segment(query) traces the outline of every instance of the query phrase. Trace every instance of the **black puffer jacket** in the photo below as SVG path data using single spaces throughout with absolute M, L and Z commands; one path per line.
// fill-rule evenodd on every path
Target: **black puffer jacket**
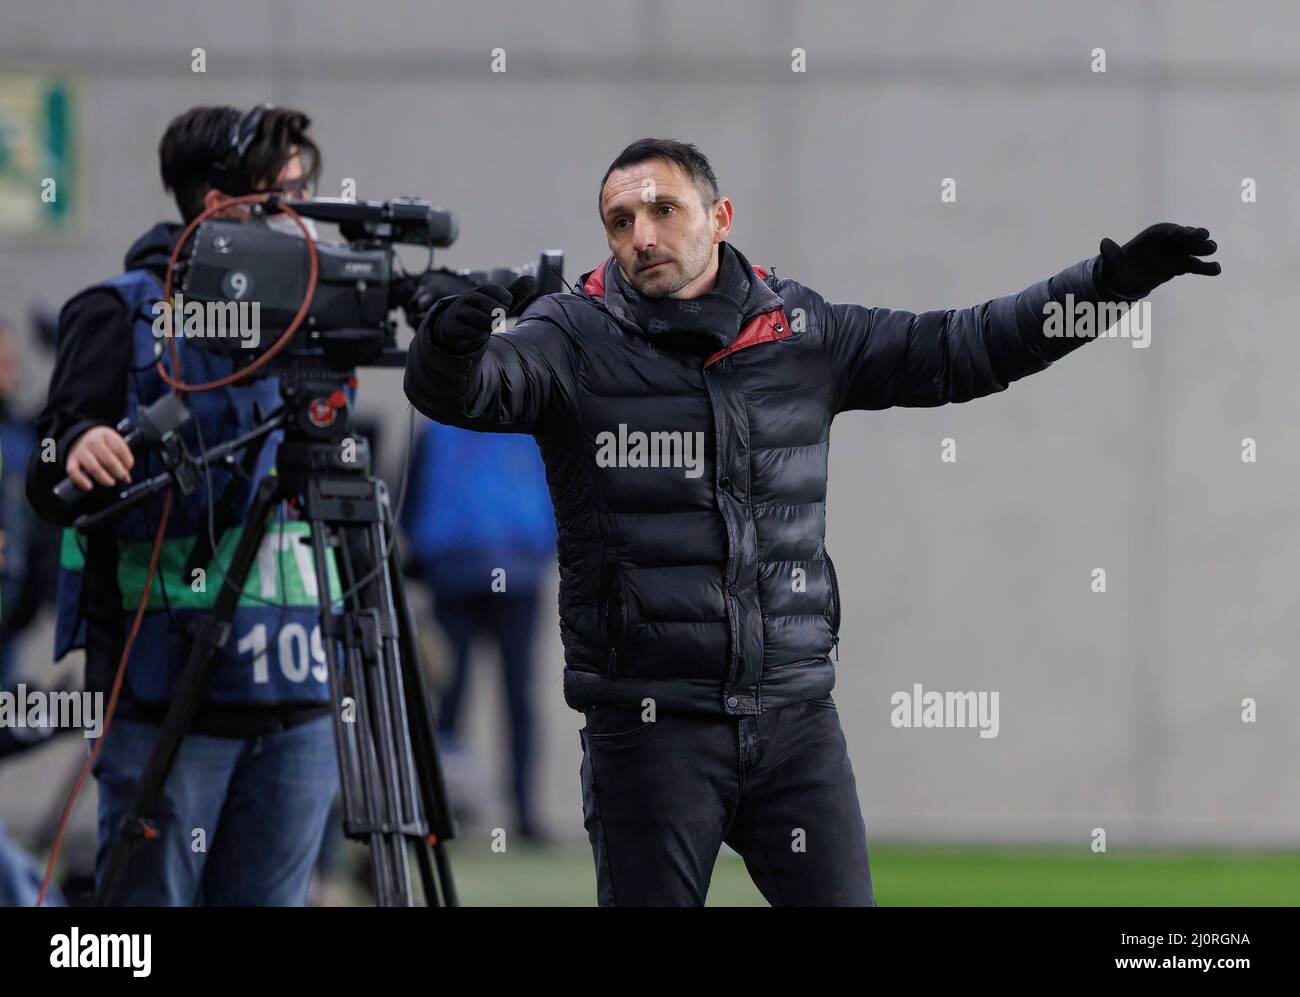
M 1043 337 L 1043 305 L 1072 293 L 1076 301 L 1099 301 L 1096 256 L 1016 293 L 965 309 L 915 313 L 828 302 L 803 284 L 753 268 L 740 335 L 706 359 L 660 349 L 653 334 L 639 327 L 609 274 L 614 260 L 584 276 L 577 293 L 549 295 L 532 303 L 513 329 L 493 335 L 479 354 L 461 358 L 442 351 L 428 330 L 452 298 L 443 299 L 409 353 L 404 388 L 417 409 L 438 421 L 476 430 L 534 434 L 545 462 L 558 526 L 560 628 L 566 656 L 564 691 L 568 704 L 636 705 L 649 696 L 660 710 L 744 714 L 824 696 L 835 683 L 830 653 L 838 638 L 842 602 L 824 542 L 829 433 L 834 415 L 847 410 L 940 405 L 989 395 L 1091 340 Z M 703 441 L 702 465 L 694 464 L 687 441 Z

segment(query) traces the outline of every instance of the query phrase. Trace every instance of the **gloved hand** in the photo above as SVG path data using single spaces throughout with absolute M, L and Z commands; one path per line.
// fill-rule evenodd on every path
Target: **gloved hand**
M 1222 272 L 1219 262 L 1209 262 L 1196 258 L 1214 253 L 1218 249 L 1206 228 L 1195 228 L 1160 222 L 1145 229 L 1122 247 L 1109 238 L 1104 238 L 1100 245 L 1102 261 L 1100 278 L 1103 289 L 1130 298 L 1142 298 L 1160 285 L 1176 276 L 1191 273 L 1213 276 Z
M 489 283 L 461 296 L 439 314 L 430 331 L 433 341 L 446 352 L 457 355 L 472 354 L 482 347 L 492 333 L 493 313 L 498 309 L 503 309 L 505 315 L 518 314 L 522 306 L 533 297 L 538 283 L 533 277 L 525 275 L 519 278 L 507 289 L 497 284 Z
M 477 284 L 466 277 L 444 268 L 440 268 L 425 273 L 405 276 L 394 281 L 394 294 L 406 302 L 403 306 L 407 320 L 412 329 L 418 328 L 421 321 L 435 303 L 443 297 L 464 294 L 474 290 Z

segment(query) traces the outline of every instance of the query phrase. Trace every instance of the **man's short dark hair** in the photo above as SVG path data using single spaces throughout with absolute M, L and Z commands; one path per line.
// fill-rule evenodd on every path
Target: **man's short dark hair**
M 675 164 L 681 168 L 696 187 L 706 208 L 714 203 L 720 196 L 717 179 L 707 157 L 693 144 L 667 139 L 643 138 L 629 144 L 612 162 L 602 179 L 598 193 L 598 210 L 605 185 L 609 177 L 614 171 L 637 165 L 653 159 L 659 159 Z
M 160 171 L 164 188 L 173 194 L 184 219 L 188 222 L 202 212 L 204 195 L 212 185 L 211 179 L 214 166 L 227 161 L 231 153 L 232 139 L 246 113 L 230 106 L 199 106 L 186 111 L 171 121 L 159 144 Z M 294 154 L 301 154 L 307 180 L 314 185 L 321 171 L 320 149 L 306 133 L 311 120 L 302 111 L 272 106 L 264 112 L 251 141 L 236 167 L 249 188 L 270 188 Z

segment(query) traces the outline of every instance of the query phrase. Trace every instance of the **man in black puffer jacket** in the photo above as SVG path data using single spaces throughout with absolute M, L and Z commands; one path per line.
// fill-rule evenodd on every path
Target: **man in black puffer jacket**
M 404 386 L 415 407 L 437 421 L 481 431 L 533 434 L 545 461 L 557 522 L 565 701 L 587 715 L 581 738 L 584 810 L 596 866 L 601 904 L 703 904 L 715 856 L 724 840 L 741 854 L 760 889 L 773 904 L 874 904 L 863 823 L 831 689 L 842 602 L 824 539 L 830 425 L 840 411 L 963 402 L 997 392 L 1090 341 L 1053 334 L 1047 308 L 1134 301 L 1179 273 L 1217 274 L 1220 265 L 1196 259 L 1215 250 L 1206 230 L 1159 224 L 1024 290 L 968 308 L 919 313 L 827 302 L 812 289 L 754 266 L 727 241 L 733 214 L 705 157 L 692 145 L 646 138 L 625 148 L 602 179 L 599 207 L 612 256 L 569 293 L 539 297 L 509 331 L 500 331 L 520 289 L 491 286 L 436 302 L 411 347 Z

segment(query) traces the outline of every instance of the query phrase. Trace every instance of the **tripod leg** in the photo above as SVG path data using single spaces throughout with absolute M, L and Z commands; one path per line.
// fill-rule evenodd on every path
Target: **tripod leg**
M 423 839 L 427 832 L 422 818 L 401 669 L 401 652 L 395 606 L 387 574 L 382 561 L 384 538 L 379 517 L 365 526 L 345 527 L 340 534 L 342 541 L 340 551 L 348 576 L 362 580 L 354 598 L 353 614 L 366 633 L 373 635 L 368 642 L 374 653 L 368 656 L 364 674 L 374 727 L 374 744 L 389 808 L 388 814 L 394 833 L 394 857 L 406 870 L 407 839 Z
M 407 705 L 411 714 L 410 725 L 418 778 L 432 845 L 447 906 L 458 906 L 458 900 L 444 844 L 457 836 L 433 732 L 436 728 L 430 692 L 414 639 L 415 625 L 402 580 L 401 560 L 396 544 L 389 544 L 389 573 L 398 619 Z M 427 894 L 432 895 L 433 885 L 426 858 L 421 850 L 421 868 Z M 391 512 L 385 499 L 384 507 L 386 523 L 391 531 Z
M 279 500 L 281 481 L 269 476 L 260 483 L 247 522 L 217 596 L 212 614 L 195 627 L 190 655 L 159 731 L 158 742 L 144 770 L 131 807 L 124 816 L 94 899 L 95 906 L 107 905 L 112 899 L 118 881 L 137 845 L 157 835 L 153 820 L 167 779 L 183 738 L 190 728 L 206 690 L 211 660 L 228 639 L 234 614 L 264 535 L 267 520 Z
M 432 845 L 448 906 L 456 902 L 443 842 L 455 832 L 449 817 L 433 733 L 432 712 L 415 651 L 410 618 L 389 533 L 391 517 L 384 488 L 375 478 L 315 478 L 306 483 L 306 511 L 312 530 L 323 631 L 329 637 L 327 655 L 332 694 L 338 703 L 346 696 L 355 700 L 353 723 L 335 717 L 348 836 L 369 840 L 377 899 L 381 905 L 411 905 L 414 901 L 410 880 L 409 848 L 415 846 L 426 902 L 436 906 L 440 899 L 428 850 Z M 327 550 L 333 550 L 345 600 L 337 613 L 328 584 Z
M 409 876 L 404 849 L 391 847 L 395 792 L 391 784 L 391 773 L 380 749 L 387 735 L 375 716 L 373 683 L 368 676 L 379 653 L 377 627 L 360 612 L 355 594 L 336 614 L 329 586 L 327 551 L 335 551 L 339 582 L 344 592 L 353 587 L 355 578 L 345 535 L 313 518 L 311 530 L 330 687 L 335 706 L 333 717 L 339 758 L 346 835 L 369 840 L 377 904 L 410 906 Z

